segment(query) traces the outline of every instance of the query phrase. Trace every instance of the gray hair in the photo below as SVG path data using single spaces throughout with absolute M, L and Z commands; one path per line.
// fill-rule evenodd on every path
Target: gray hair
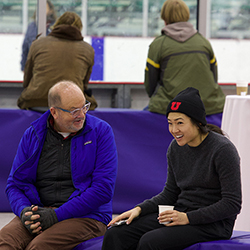
M 51 87 L 48 93 L 48 103 L 49 107 L 53 107 L 60 106 L 61 102 L 61 93 L 68 90 L 73 88 L 74 89 L 79 89 L 82 93 L 82 91 L 79 86 L 72 81 L 68 80 L 62 80 Z

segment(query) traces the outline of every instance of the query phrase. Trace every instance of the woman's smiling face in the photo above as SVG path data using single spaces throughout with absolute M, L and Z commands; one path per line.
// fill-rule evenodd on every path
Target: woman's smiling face
M 192 147 L 195 147 L 199 145 L 202 141 L 201 135 L 197 126 L 197 125 L 193 124 L 190 117 L 182 113 L 176 112 L 171 112 L 168 115 L 169 132 L 172 134 L 179 146 L 183 146 L 187 144 Z

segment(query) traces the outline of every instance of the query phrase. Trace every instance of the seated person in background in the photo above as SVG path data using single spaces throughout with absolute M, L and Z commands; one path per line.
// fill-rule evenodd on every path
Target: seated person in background
M 236 148 L 229 139 L 222 135 L 221 129 L 213 125 L 207 125 L 205 110 L 197 89 L 189 87 L 180 93 L 169 103 L 166 114 L 169 125 L 169 130 L 174 138 L 167 151 L 168 167 L 167 180 L 163 191 L 154 197 L 139 204 L 134 208 L 121 214 L 110 222 L 108 227 L 121 220 L 127 220 L 126 224 L 109 228 L 104 237 L 102 250 L 118 250 L 122 249 L 152 250 L 164 249 L 171 250 L 180 250 L 199 242 L 227 239 L 231 237 L 236 217 L 240 211 L 242 199 L 241 194 L 240 161 Z M 171 205 L 175 208 L 158 214 L 158 205 Z
M 31 44 L 36 38 L 38 31 L 36 23 L 36 11 L 35 11 L 32 18 L 33 18 L 33 22 L 31 22 L 28 26 L 22 46 L 22 51 L 21 66 L 21 70 L 24 71 L 24 69 L 28 54 Z M 47 0 L 46 11 L 47 20 L 46 25 L 46 32 L 47 36 L 51 31 L 49 26 L 53 25 L 57 17 L 55 12 L 54 7 L 50 0 Z
M 24 71 L 23 90 L 16 104 L 22 109 L 35 109 L 39 111 L 39 106 L 41 110 L 48 110 L 48 91 L 55 83 L 66 79 L 72 81 L 78 85 L 84 93 L 87 100 L 91 102 L 90 110 L 94 110 L 97 105 L 95 98 L 91 94 L 91 92 L 88 88 L 88 83 L 94 62 L 94 50 L 92 46 L 83 40 L 83 38 L 81 34 L 82 26 L 81 18 L 75 12 L 65 12 L 62 16 L 58 18 L 54 25 L 51 33 L 46 37 L 41 37 L 34 41 L 31 45 Z
M 165 26 L 162 30 L 162 34 L 154 39 L 149 48 L 146 66 L 144 83 L 147 93 L 150 98 L 148 110 L 155 113 L 166 114 L 166 110 L 169 103 L 180 91 L 189 87 L 193 87 L 199 90 L 201 98 L 204 104 L 207 115 L 218 116 L 219 122 L 215 124 L 220 126 L 225 99 L 225 96 L 217 82 L 217 62 L 212 47 L 208 40 L 195 30 L 191 23 L 188 22 L 190 14 L 188 6 L 181 0 L 167 0 L 163 5 L 161 12 L 161 18 L 165 21 Z
M 7 183 L 6 191 L 12 210 L 17 216 L 0 231 L 0 249 L 70 249 L 84 241 L 104 234 L 108 223 L 112 217 L 112 200 L 117 170 L 117 152 L 112 129 L 107 123 L 93 116 L 86 114 L 89 108 L 89 104 L 86 100 L 81 89 L 71 81 L 63 81 L 56 84 L 50 89 L 48 98 L 50 109 L 32 124 L 25 132 L 20 142 Z

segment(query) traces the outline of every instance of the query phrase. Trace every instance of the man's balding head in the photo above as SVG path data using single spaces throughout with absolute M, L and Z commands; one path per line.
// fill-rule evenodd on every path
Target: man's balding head
M 50 108 L 53 107 L 61 106 L 62 102 L 62 98 L 66 93 L 67 95 L 68 96 L 72 96 L 73 99 L 74 93 L 80 92 L 79 93 L 83 94 L 83 93 L 79 86 L 74 83 L 74 82 L 66 80 L 64 80 L 57 83 L 53 86 L 50 89 L 48 93 L 48 104 Z

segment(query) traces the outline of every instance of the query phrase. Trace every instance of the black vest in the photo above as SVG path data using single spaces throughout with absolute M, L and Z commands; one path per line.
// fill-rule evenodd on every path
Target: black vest
M 37 170 L 36 181 L 36 185 L 41 201 L 44 206 L 58 207 L 65 203 L 73 192 L 76 191 L 72 181 L 71 171 L 70 152 L 70 148 L 72 136 L 67 137 L 69 138 L 64 139 L 62 135 L 59 134 L 55 131 L 49 126 L 49 127 L 40 157 Z

